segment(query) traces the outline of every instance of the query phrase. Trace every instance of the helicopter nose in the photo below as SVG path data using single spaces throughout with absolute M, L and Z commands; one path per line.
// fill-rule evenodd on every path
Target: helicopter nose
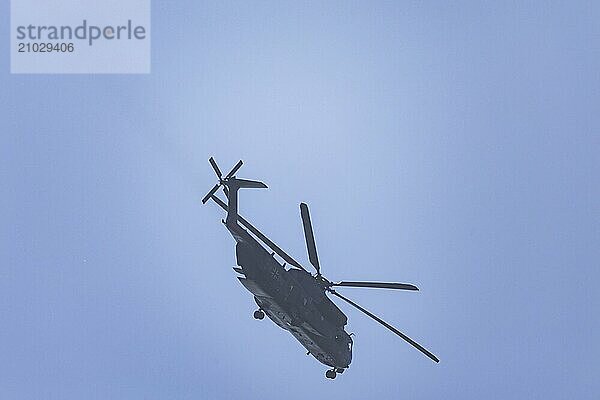
M 342 368 L 347 368 L 350 364 L 352 359 L 352 355 L 351 350 L 347 350 L 339 353 L 336 358 L 336 364 Z

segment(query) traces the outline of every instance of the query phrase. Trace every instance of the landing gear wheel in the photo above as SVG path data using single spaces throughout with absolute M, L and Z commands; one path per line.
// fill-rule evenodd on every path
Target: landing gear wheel
M 330 370 L 327 370 L 325 376 L 330 379 L 335 379 L 336 377 L 336 370 L 334 369 Z
M 253 315 L 254 318 L 258 320 L 262 320 L 263 319 L 265 315 L 263 311 L 261 310 L 256 310 Z

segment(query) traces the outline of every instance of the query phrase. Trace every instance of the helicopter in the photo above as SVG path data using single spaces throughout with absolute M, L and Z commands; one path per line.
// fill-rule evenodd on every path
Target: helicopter
M 376 288 L 417 291 L 416 285 L 404 283 L 350 281 L 331 282 L 322 275 L 308 206 L 304 203 L 299 204 L 309 261 L 317 273 L 312 274 L 238 213 L 238 190 L 249 188 L 268 188 L 263 182 L 237 178 L 235 175 L 244 163 L 240 160 L 224 177 L 214 158 L 210 157 L 209 162 L 219 180 L 202 200 L 203 205 L 211 200 L 226 212 L 226 218 L 221 221 L 236 241 L 236 254 L 237 266 L 233 267 L 239 281 L 252 295 L 258 307 L 252 316 L 259 321 L 266 316 L 277 325 L 292 334 L 313 357 L 330 368 L 324 373 L 327 378 L 334 379 L 348 368 L 352 360 L 353 338 L 346 331 L 347 317 L 326 294 L 340 298 L 393 332 L 436 363 L 440 360 L 428 350 L 396 328 L 361 306 L 338 292 L 336 287 Z M 223 189 L 227 202 L 217 196 L 218 189 Z M 282 263 L 275 258 L 275 253 L 282 259 Z

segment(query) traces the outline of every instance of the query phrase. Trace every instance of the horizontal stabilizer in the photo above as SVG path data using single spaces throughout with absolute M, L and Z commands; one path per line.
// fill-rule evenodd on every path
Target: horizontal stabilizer
M 244 179 L 234 178 L 236 183 L 239 188 L 267 188 L 267 185 L 262 182 L 258 181 L 248 180 Z

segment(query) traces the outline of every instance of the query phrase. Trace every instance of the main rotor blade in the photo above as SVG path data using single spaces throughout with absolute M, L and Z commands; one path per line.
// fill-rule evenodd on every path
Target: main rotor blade
M 213 158 L 214 157 L 210 157 L 209 160 L 210 163 L 216 174 L 219 178 L 220 179 L 222 178 L 222 174 L 217 164 Z
M 208 193 L 202 200 L 203 205 L 204 204 L 214 195 L 221 185 L 220 183 L 217 183 Z
M 226 179 L 227 179 L 233 176 L 239 169 L 242 166 L 243 162 L 241 159 L 232 169 L 227 175 L 225 178 Z
M 420 290 L 414 285 L 410 284 L 399 283 L 381 282 L 371 282 L 349 281 L 340 281 L 342 282 L 332 283 L 331 286 L 357 287 L 360 288 L 375 288 L 392 289 L 407 290 L 416 291 Z
M 340 298 L 353 306 L 364 313 L 384 326 L 399 336 L 414 347 L 420 351 L 432 360 L 436 362 L 440 362 L 438 358 L 426 349 L 406 335 L 394 327 L 383 320 L 362 307 L 351 300 L 345 297 L 333 290 L 330 290 L 330 293 Z
M 318 259 L 315 240 L 310 217 L 309 210 L 307 204 L 301 202 L 300 207 L 302 220 L 309 259 L 311 263 L 315 268 L 318 274 L 320 275 L 320 267 Z
M 270 248 L 284 260 L 289 264 L 293 266 L 308 272 L 306 269 L 290 256 L 286 252 L 280 248 L 250 223 L 238 214 L 237 219 L 240 223 L 252 233 L 256 236 L 266 245 Z M 223 210 L 227 211 L 227 205 L 219 198 L 215 195 L 213 195 L 212 198 Z

